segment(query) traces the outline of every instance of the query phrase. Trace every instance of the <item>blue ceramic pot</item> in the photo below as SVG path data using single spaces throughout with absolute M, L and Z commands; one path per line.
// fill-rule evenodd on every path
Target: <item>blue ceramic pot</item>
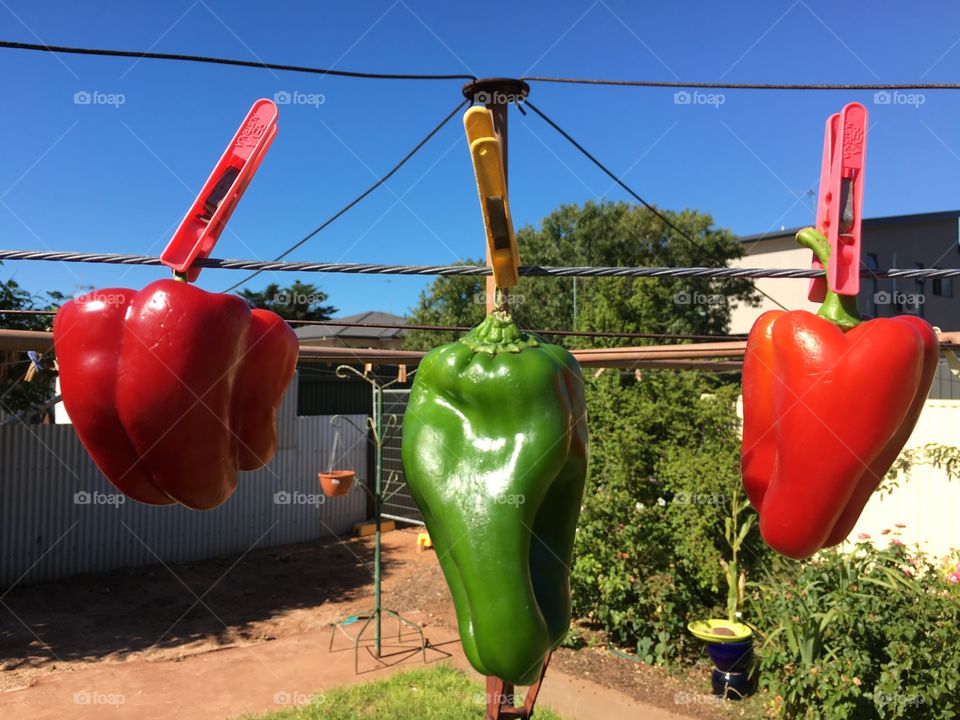
M 753 660 L 753 638 L 740 642 L 718 643 L 707 643 L 708 654 L 718 670 L 728 673 L 735 672 L 743 673 L 748 672 Z
M 730 700 L 739 700 L 753 693 L 753 682 L 748 672 L 724 672 L 715 668 L 712 672 L 712 684 L 713 694 L 719 697 Z

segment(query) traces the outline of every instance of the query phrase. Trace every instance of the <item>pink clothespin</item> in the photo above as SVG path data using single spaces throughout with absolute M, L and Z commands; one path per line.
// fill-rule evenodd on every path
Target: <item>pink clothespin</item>
M 849 103 L 838 113 L 831 115 L 826 122 L 820 183 L 818 196 L 816 227 L 829 241 L 831 251 L 827 279 L 817 278 L 810 281 L 808 297 L 812 302 L 823 302 L 827 286 L 840 295 L 854 296 L 859 293 L 863 180 L 867 125 L 867 109 L 859 103 Z M 812 268 L 823 269 L 822 265 L 814 256 Z
M 202 268 L 193 265 L 196 260 L 208 257 L 277 132 L 277 107 L 271 100 L 261 99 L 255 102 L 161 256 L 161 261 L 191 282 L 196 280 Z

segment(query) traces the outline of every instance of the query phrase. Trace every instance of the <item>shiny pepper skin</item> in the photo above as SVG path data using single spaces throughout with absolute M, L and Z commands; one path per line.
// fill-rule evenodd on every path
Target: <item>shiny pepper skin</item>
M 461 340 L 433 349 L 419 366 L 404 419 L 402 455 L 407 484 L 421 510 L 454 601 L 463 648 L 474 669 L 522 686 L 537 681 L 546 655 L 561 642 L 570 624 L 569 572 L 587 465 L 587 429 L 582 377 L 578 363 L 565 349 L 520 332 L 508 314 L 496 311 Z
M 822 548 L 838 544 L 849 535 L 868 500 L 898 456 L 916 424 L 934 376 L 939 358 L 939 341 L 930 325 L 918 317 L 904 316 L 860 322 L 841 308 L 841 300 L 830 291 L 819 316 L 805 311 L 769 311 L 760 316 L 749 333 L 743 369 L 743 428 L 742 469 L 745 492 L 759 513 L 761 534 L 769 546 L 785 556 L 802 560 Z M 825 238 L 808 229 L 797 237 L 818 252 L 826 267 Z M 843 301 L 855 310 L 855 298 Z
M 236 488 L 238 470 L 254 470 L 268 463 L 276 448 L 276 416 L 282 396 L 294 372 L 298 351 L 297 336 L 276 313 L 250 309 L 240 297 L 206 292 L 184 282 L 160 279 L 139 291 L 121 288 L 99 290 L 66 303 L 54 319 L 54 337 L 63 401 L 77 434 L 104 475 L 125 494 L 144 503 L 165 505 L 177 502 L 194 509 L 210 509 L 224 502 Z

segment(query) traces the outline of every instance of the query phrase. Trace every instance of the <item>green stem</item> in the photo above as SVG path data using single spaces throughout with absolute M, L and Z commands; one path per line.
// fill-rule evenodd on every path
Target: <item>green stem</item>
M 838 295 L 831 289 L 828 282 L 824 301 L 817 314 L 833 323 L 845 331 L 857 326 L 861 321 L 857 305 L 857 296 Z M 796 239 L 799 244 L 813 251 L 826 270 L 830 259 L 830 247 L 826 238 L 814 228 L 805 228 L 797 233 Z

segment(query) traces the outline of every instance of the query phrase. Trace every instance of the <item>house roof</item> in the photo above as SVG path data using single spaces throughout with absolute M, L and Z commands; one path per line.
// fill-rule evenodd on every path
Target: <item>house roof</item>
M 407 318 L 388 313 L 376 311 L 368 311 L 353 315 L 335 319 L 349 324 L 345 325 L 332 324 L 328 325 L 308 325 L 295 328 L 295 334 L 302 340 L 340 338 L 363 339 L 392 339 L 403 336 L 404 330 L 399 328 L 388 328 L 358 327 L 349 325 L 353 323 L 392 324 L 406 324 Z
M 901 224 L 932 222 L 960 218 L 960 210 L 951 210 L 933 212 L 870 218 L 863 218 L 862 227 L 867 228 Z M 738 239 L 744 243 L 753 243 L 795 236 L 797 232 L 807 226 L 742 236 Z

